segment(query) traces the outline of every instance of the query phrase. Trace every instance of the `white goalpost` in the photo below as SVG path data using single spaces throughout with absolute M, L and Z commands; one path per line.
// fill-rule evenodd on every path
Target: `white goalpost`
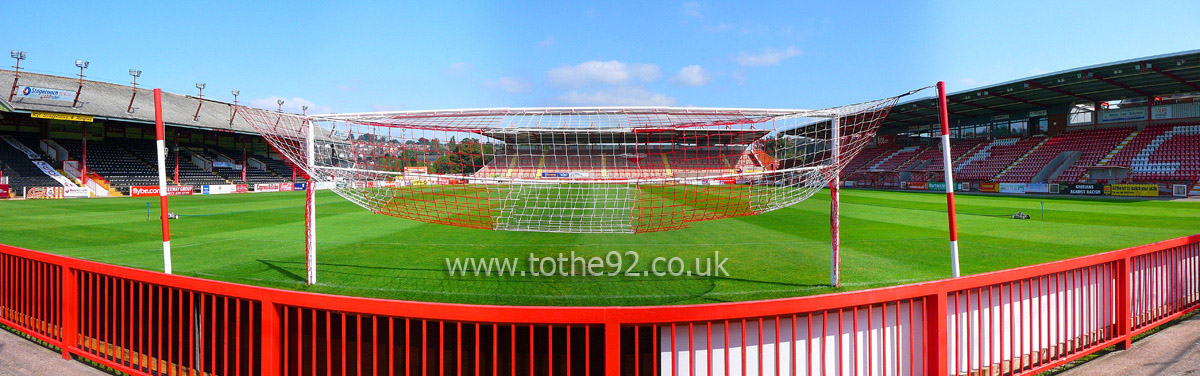
M 375 213 L 431 223 L 492 230 L 581 233 L 643 233 L 686 228 L 692 222 L 761 214 L 798 203 L 829 186 L 831 193 L 831 285 L 840 285 L 839 172 L 874 138 L 876 130 L 898 99 L 917 90 L 894 97 L 819 110 L 661 107 L 511 108 L 389 112 L 301 116 L 246 107 L 236 109 L 280 155 L 305 172 L 307 183 L 305 214 L 307 283 L 316 284 L 315 202 L 313 192 L 317 183 L 329 184 L 336 194 Z

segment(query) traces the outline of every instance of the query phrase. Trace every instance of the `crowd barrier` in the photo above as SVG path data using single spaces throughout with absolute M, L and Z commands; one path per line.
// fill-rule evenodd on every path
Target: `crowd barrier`
M 1127 346 L 1131 338 L 1200 307 L 1200 234 L 1096 255 L 959 278 L 845 293 L 761 301 L 679 306 L 627 307 L 534 307 L 471 305 L 386 300 L 288 291 L 157 273 L 0 245 L 0 323 L 61 349 L 64 358 L 77 357 L 134 375 L 310 375 L 343 374 L 588 376 L 593 375 L 777 375 L 856 374 L 883 375 L 1036 374 L 1114 345 Z

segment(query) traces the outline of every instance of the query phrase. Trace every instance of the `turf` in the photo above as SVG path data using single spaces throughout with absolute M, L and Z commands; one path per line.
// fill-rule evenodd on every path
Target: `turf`
M 833 291 L 828 285 L 829 241 L 827 191 L 794 206 L 761 215 L 691 223 L 687 229 L 652 233 L 607 235 L 512 232 L 457 228 L 373 214 L 327 191 L 318 194 L 318 286 L 304 286 L 302 192 L 240 195 L 173 197 L 171 209 L 184 217 L 171 222 L 174 265 L 177 274 L 250 284 L 318 292 L 401 299 L 486 304 L 559 305 L 656 305 L 748 300 L 817 294 Z M 1200 228 L 1200 202 L 1040 198 L 961 195 L 958 200 L 963 273 L 972 274 L 1074 257 L 1193 234 Z M 942 278 L 950 274 L 943 195 L 924 193 L 846 190 L 842 197 L 843 289 L 859 289 Z M 150 270 L 161 270 L 161 247 L 157 214 L 147 217 L 147 203 L 156 214 L 157 198 L 115 198 L 90 200 L 0 201 L 0 243 Z M 631 250 L 641 256 L 632 276 L 449 276 L 446 257 L 518 257 L 524 270 L 530 253 L 539 257 L 565 255 L 605 258 L 611 251 L 620 253 L 628 264 Z M 725 258 L 729 276 L 641 276 L 655 257 L 681 257 L 692 267 L 693 260 L 712 257 L 715 251 Z M 1033 215 L 1033 220 L 1015 220 L 1004 217 L 1019 210 Z M 1045 201 L 1044 220 L 1038 208 Z

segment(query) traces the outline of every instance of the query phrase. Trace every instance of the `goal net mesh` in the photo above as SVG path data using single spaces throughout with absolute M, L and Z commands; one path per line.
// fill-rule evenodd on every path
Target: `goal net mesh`
M 484 229 L 581 233 L 638 233 L 685 228 L 689 222 L 753 215 L 796 204 L 824 188 L 873 137 L 880 124 L 901 96 L 821 110 L 774 110 L 683 108 L 564 108 L 455 110 L 304 116 L 244 107 L 237 109 L 283 158 L 306 173 L 313 181 L 331 185 L 334 192 L 373 212 L 425 222 Z

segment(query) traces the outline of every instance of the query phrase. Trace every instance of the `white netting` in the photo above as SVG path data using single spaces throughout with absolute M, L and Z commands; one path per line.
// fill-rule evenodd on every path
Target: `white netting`
M 688 222 L 757 214 L 795 204 L 822 189 L 872 138 L 898 97 L 821 110 L 773 110 L 681 108 L 595 108 L 497 109 L 302 116 L 249 108 L 238 110 L 282 156 L 319 182 L 333 182 L 336 193 L 374 212 L 427 222 L 488 229 L 588 233 L 634 233 L 684 228 Z M 833 159 L 833 129 L 838 130 L 839 158 Z

